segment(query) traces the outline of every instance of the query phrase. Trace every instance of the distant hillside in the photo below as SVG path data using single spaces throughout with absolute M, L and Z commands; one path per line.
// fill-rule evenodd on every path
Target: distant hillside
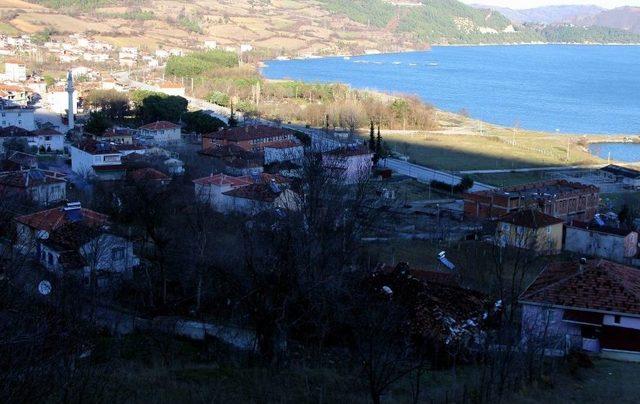
M 512 21 L 522 23 L 538 23 L 551 24 L 569 22 L 579 18 L 590 17 L 604 11 L 604 9 L 596 6 L 584 5 L 551 6 L 526 9 L 515 9 L 500 7 L 477 5 L 473 6 L 477 8 L 489 8 L 498 11 Z
M 571 21 L 578 25 L 591 26 L 599 26 L 612 28 L 640 34 L 640 7 L 622 7 L 610 10 L 605 10 L 593 16 L 576 18 Z
M 556 41 L 565 37 L 567 42 L 640 42 L 638 35 L 602 29 L 574 30 L 563 27 L 552 27 L 514 23 L 498 11 L 471 7 L 456 0 L 196 0 L 0 0 L 0 33 L 14 34 L 18 32 L 59 36 L 84 32 L 117 46 L 132 45 L 147 49 L 162 47 L 196 48 L 206 40 L 215 41 L 222 47 L 250 43 L 256 50 L 255 54 L 262 57 L 359 53 L 373 49 L 385 52 L 424 48 L 434 44 L 524 43 Z

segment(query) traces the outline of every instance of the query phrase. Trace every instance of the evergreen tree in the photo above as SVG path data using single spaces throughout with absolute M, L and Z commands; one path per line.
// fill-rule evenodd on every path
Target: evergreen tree
M 234 106 L 233 107 L 233 102 L 231 99 L 230 108 L 230 116 L 228 120 L 228 126 L 231 127 L 235 127 L 238 125 L 238 121 L 235 115 Z
M 375 121 L 371 120 L 370 125 L 370 136 L 368 146 L 369 144 L 369 149 L 370 151 L 375 153 L 376 149 L 375 131 L 374 122 Z

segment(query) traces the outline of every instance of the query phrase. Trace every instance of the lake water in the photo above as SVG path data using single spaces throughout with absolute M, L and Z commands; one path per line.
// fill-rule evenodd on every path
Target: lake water
M 596 155 L 604 159 L 610 159 L 630 163 L 635 163 L 640 162 L 640 144 L 632 143 L 598 143 L 594 144 L 591 144 L 589 148 L 592 154 Z
M 396 93 L 413 94 L 442 109 L 455 112 L 465 109 L 475 118 L 506 126 L 518 125 L 526 129 L 584 134 L 640 134 L 640 46 L 606 46 L 530 45 L 525 46 L 447 47 L 434 47 L 431 51 L 354 57 L 348 60 L 339 57 L 332 58 L 268 62 L 262 73 L 268 78 L 281 79 L 287 78 L 315 82 L 343 82 L 358 88 L 366 88 Z

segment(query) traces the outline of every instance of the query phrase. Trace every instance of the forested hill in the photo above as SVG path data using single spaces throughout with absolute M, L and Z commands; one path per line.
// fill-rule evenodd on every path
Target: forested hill
M 87 31 L 117 45 L 127 43 L 152 49 L 161 46 L 195 47 L 205 40 L 214 40 L 220 45 L 236 46 L 240 43 L 249 43 L 269 56 L 288 55 L 358 53 L 371 49 L 383 51 L 399 51 L 409 49 L 420 49 L 435 44 L 523 43 L 540 42 L 601 42 L 640 43 L 640 35 L 612 29 L 590 28 L 579 29 L 569 26 L 543 26 L 515 23 L 495 10 L 473 8 L 455 0 L 193 0 L 0 0 L 0 31 L 34 33 L 43 32 L 61 35 Z

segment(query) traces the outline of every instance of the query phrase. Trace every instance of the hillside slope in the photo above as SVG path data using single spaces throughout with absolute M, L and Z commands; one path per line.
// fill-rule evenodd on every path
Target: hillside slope
M 514 22 L 521 23 L 535 23 L 552 24 L 568 22 L 581 18 L 593 16 L 605 10 L 597 6 L 583 5 L 549 6 L 527 9 L 515 9 L 500 7 L 477 5 L 473 7 L 486 9 L 489 8 L 499 12 Z
M 167 0 L 19 0 L 0 0 L 0 33 L 45 33 L 44 37 L 84 32 L 117 46 L 134 45 L 148 50 L 160 47 L 198 48 L 205 40 L 213 40 L 223 47 L 249 43 L 265 57 L 360 53 L 372 49 L 389 52 L 424 48 L 433 44 L 462 44 L 542 42 L 561 37 L 570 42 L 586 41 L 584 33 L 565 29 L 559 37 L 552 29 L 515 24 L 498 12 L 487 9 L 477 9 L 453 0 L 200 0 L 187 1 Z M 640 36 L 600 30 L 596 35 L 586 35 L 604 42 L 640 42 Z
M 640 34 L 640 7 L 623 7 L 610 10 L 605 10 L 598 14 L 586 17 L 575 18 L 573 22 L 580 25 L 591 26 L 598 26 L 612 28 Z

